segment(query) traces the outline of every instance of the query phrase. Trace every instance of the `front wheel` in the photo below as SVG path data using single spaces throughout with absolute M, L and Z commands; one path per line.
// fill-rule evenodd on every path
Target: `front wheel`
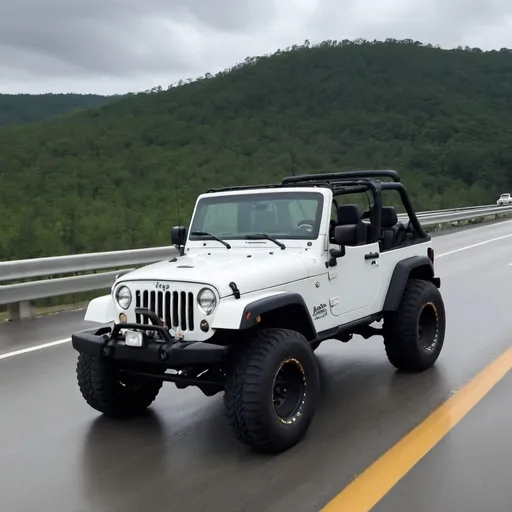
M 124 373 L 120 372 L 113 362 L 102 358 L 92 357 L 81 352 L 78 357 L 77 369 L 76 369 L 79 388 L 85 400 L 91 407 L 107 416 L 114 418 L 126 418 L 139 415 L 147 409 L 155 399 L 163 385 L 162 381 Z
M 319 372 L 316 357 L 304 336 L 292 330 L 271 328 L 259 331 L 249 343 L 238 355 L 227 377 L 224 400 L 227 416 L 236 437 L 244 443 L 259 451 L 274 453 L 283 452 L 298 443 L 305 435 L 313 418 L 319 390 Z
M 407 282 L 398 310 L 387 314 L 384 320 L 384 343 L 388 359 L 399 370 L 411 372 L 420 372 L 433 366 L 438 359 L 444 343 L 446 320 L 444 302 L 438 289 L 429 281 L 412 279 Z

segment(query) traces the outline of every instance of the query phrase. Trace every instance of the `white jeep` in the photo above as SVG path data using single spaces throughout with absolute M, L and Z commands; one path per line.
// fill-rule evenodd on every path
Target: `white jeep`
M 324 340 L 335 339 L 346 343 L 354 336 L 382 335 L 388 360 L 401 371 L 420 372 L 434 365 L 443 346 L 445 331 L 445 309 L 433 267 L 434 255 L 430 237 L 419 223 L 405 189 L 395 171 L 358 171 L 288 177 L 277 185 L 237 187 L 208 191 L 197 199 L 188 234 L 183 226 L 172 228 L 172 241 L 178 250 L 165 261 L 143 267 L 118 277 L 109 295 L 91 300 L 84 318 L 108 325 L 72 335 L 73 347 L 79 352 L 77 368 L 79 388 L 90 406 L 110 417 L 129 417 L 140 413 L 153 403 L 164 381 L 173 381 L 178 388 L 196 386 L 209 397 L 223 390 L 227 417 L 237 437 L 257 450 L 281 453 L 302 440 L 312 420 L 319 392 L 319 372 L 314 351 Z M 401 199 L 410 220 L 399 223 L 394 207 L 383 206 L 383 191 L 392 191 Z M 363 213 L 357 198 L 368 201 L 369 209 Z M 346 205 L 347 195 L 355 195 L 357 199 Z M 370 325 L 383 320 L 382 328 Z

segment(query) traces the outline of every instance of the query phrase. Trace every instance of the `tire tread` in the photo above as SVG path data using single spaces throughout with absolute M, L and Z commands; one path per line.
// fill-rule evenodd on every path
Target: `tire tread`
M 104 360 L 92 357 L 87 354 L 79 353 L 76 371 L 78 384 L 81 393 L 86 402 L 94 409 L 108 416 L 116 418 L 124 418 L 139 415 L 151 405 L 158 395 L 163 383 L 157 380 L 146 382 L 142 389 L 135 392 L 122 387 L 117 380 L 112 367 Z
M 438 290 L 430 281 L 415 279 L 410 279 L 405 288 L 399 308 L 385 319 L 385 327 L 384 344 L 387 357 L 391 364 L 401 371 L 416 372 L 422 371 L 432 366 L 437 358 L 444 342 L 444 306 Z M 417 310 L 425 295 L 434 290 L 437 296 L 436 306 L 442 309 L 441 313 L 443 323 L 441 337 L 434 358 L 427 357 L 419 350 L 416 342 L 417 336 Z
M 231 372 L 226 380 L 226 386 L 224 400 L 227 417 L 236 438 L 243 443 L 265 452 L 280 452 L 289 447 L 281 442 L 270 439 L 266 434 L 265 426 L 261 420 L 260 411 L 260 379 L 265 370 L 265 362 L 278 348 L 280 344 L 286 344 L 291 337 L 302 340 L 313 356 L 313 352 L 304 336 L 296 331 L 280 328 L 261 329 L 239 353 Z

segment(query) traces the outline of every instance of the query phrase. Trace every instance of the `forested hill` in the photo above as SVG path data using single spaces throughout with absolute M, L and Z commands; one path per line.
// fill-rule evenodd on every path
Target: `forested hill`
M 119 96 L 105 96 L 88 94 L 0 94 L 0 126 L 14 125 L 30 123 L 41 121 L 53 117 L 74 112 L 80 109 L 84 109 L 98 107 L 108 102 L 119 98 Z
M 485 53 L 477 49 L 442 50 L 410 41 L 374 43 L 346 42 L 325 42 L 313 48 L 307 43 L 260 58 L 252 58 L 215 76 L 207 75 L 192 83 L 175 86 L 161 92 L 143 93 L 77 114 L 31 126 L 0 129 L 0 259 L 141 247 L 170 242 L 170 227 L 176 223 L 175 172 L 179 180 L 182 218 L 189 214 L 197 194 L 212 185 L 271 182 L 293 173 L 369 168 L 396 168 L 401 174 L 418 210 L 494 201 L 499 192 L 512 190 L 512 54 L 506 50 Z

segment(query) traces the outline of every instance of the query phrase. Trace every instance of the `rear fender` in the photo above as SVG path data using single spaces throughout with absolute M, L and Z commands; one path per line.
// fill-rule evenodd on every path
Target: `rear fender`
M 117 314 L 111 295 L 105 295 L 96 298 L 90 301 L 86 311 L 84 320 L 103 324 L 106 323 L 114 322 Z
M 405 259 L 397 263 L 394 270 L 386 297 L 384 304 L 383 311 L 388 312 L 396 311 L 400 304 L 407 282 L 410 278 L 415 279 L 422 279 L 432 282 L 438 288 L 440 288 L 440 279 L 435 276 L 433 264 L 427 256 L 415 256 Z

